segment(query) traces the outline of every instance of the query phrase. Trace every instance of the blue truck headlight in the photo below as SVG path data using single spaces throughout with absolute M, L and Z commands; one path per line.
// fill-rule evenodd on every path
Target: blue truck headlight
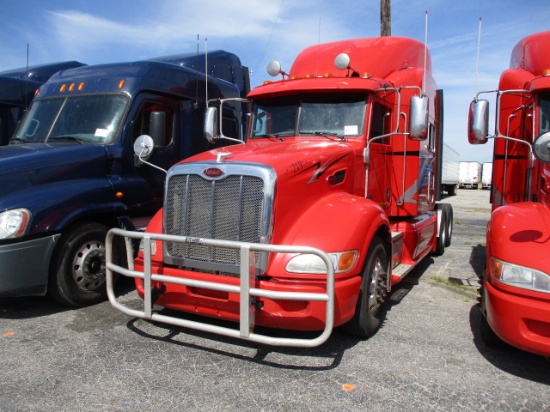
M 286 271 L 292 273 L 300 273 L 323 274 L 327 273 L 325 262 L 318 256 L 313 254 L 312 254 L 301 254 L 290 259 L 286 266 Z M 351 270 L 357 260 L 358 255 L 358 251 L 347 251 L 345 252 L 328 253 L 333 263 L 335 273 L 341 273 Z
M 14 209 L 0 213 L 0 239 L 13 238 L 19 237 L 23 235 L 27 228 L 31 215 L 29 211 L 25 209 Z
M 541 292 L 550 293 L 550 275 L 535 269 L 530 268 L 509 263 L 495 258 L 491 258 L 490 263 L 490 272 L 492 277 L 496 280 L 504 284 L 512 286 Z

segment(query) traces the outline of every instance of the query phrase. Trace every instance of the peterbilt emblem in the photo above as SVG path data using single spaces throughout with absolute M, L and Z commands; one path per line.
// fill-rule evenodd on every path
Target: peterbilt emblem
M 203 172 L 205 176 L 212 178 L 217 178 L 223 175 L 225 173 L 220 169 L 215 167 L 212 167 L 205 169 Z

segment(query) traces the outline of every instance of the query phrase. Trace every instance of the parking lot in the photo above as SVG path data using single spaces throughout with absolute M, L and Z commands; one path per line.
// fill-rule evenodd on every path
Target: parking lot
M 490 209 L 487 190 L 459 190 L 458 195 L 444 200 L 454 206 L 454 228 L 452 244 L 441 257 L 429 258 L 394 289 L 388 302 L 385 323 L 374 337 L 363 341 L 335 330 L 327 343 L 315 349 L 295 349 L 275 348 L 134 319 L 115 310 L 108 302 L 81 309 L 67 309 L 45 298 L 0 299 L 0 411 L 220 411 L 231 410 L 254 411 L 481 411 L 550 411 L 550 360 L 511 348 L 495 349 L 486 347 L 480 340 L 477 330 L 480 315 L 477 305 L 477 281 L 484 268 L 485 239 L 484 232 Z M 121 284 L 120 299 L 131 304 L 139 299 L 128 282 Z

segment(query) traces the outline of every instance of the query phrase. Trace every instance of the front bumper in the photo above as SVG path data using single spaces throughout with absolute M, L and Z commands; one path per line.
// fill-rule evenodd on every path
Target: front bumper
M 486 282 L 484 289 L 487 321 L 497 336 L 509 344 L 520 349 L 543 356 L 550 356 L 550 296 L 540 298 L 532 298 L 506 292 L 494 286 L 490 282 Z
M 107 294 L 112 305 L 128 315 L 255 342 L 278 346 L 313 347 L 324 343 L 329 337 L 334 326 L 335 310 L 334 292 L 335 282 L 333 263 L 329 255 L 319 249 L 303 246 L 284 246 L 198 238 L 126 231 L 114 227 L 107 233 L 106 244 Z M 202 274 L 186 277 L 179 276 L 153 264 L 151 240 L 175 242 L 190 242 L 207 247 L 221 247 L 239 250 L 239 278 L 226 278 L 224 283 L 210 275 Z M 275 289 L 262 288 L 255 276 L 254 252 L 281 253 L 300 253 L 315 254 L 323 260 L 328 270 L 324 278 L 324 287 L 317 286 L 311 290 L 300 287 Z M 298 312 L 303 319 L 303 302 L 315 302 L 323 306 L 322 324 L 320 334 L 310 339 L 272 336 L 253 330 L 261 317 L 262 302 L 290 302 L 285 313 Z M 155 312 L 153 307 L 157 293 L 157 287 L 164 296 L 163 302 L 171 306 L 182 299 L 181 291 L 191 291 L 187 295 L 191 294 L 200 296 L 202 314 L 213 315 L 204 312 L 213 310 L 217 304 L 219 311 L 214 316 L 226 320 L 234 320 L 230 317 L 238 314 L 238 329 L 215 325 L 202 320 L 191 320 Z M 129 260 L 129 270 L 113 263 L 113 239 L 116 235 L 129 239 L 141 239 L 143 247 L 143 267 L 136 265 L 135 270 L 133 262 Z M 118 301 L 114 291 L 114 273 L 135 278 L 138 284 L 142 284 L 143 309 L 131 308 Z M 194 301 L 198 304 L 192 307 L 195 313 L 200 301 Z M 207 297 L 209 303 L 204 305 Z M 272 316 L 278 316 L 272 311 Z
M 0 245 L 0 297 L 35 296 L 45 295 L 47 290 L 50 262 L 57 239 L 62 235 L 56 234 L 47 237 Z
M 268 293 L 294 293 L 305 294 L 304 299 L 290 300 L 264 297 L 255 299 L 255 325 L 286 330 L 309 331 L 321 331 L 326 325 L 326 302 L 307 298 L 308 294 L 325 294 L 327 289 L 327 281 L 295 281 L 273 278 L 254 282 L 252 287 Z M 153 286 L 162 291 L 154 303 L 170 309 L 227 321 L 239 322 L 241 314 L 240 309 L 240 293 L 222 292 L 204 288 L 167 283 L 153 282 Z M 334 282 L 334 326 L 340 326 L 353 316 L 360 288 L 361 277 L 356 276 Z M 239 288 L 239 279 L 182 270 L 167 267 L 159 268 L 153 267 L 153 272 L 160 272 L 166 276 L 193 281 L 205 281 Z M 139 295 L 144 298 L 144 282 L 140 279 L 136 279 L 136 288 Z M 143 267 L 136 261 L 136 271 L 143 272 Z

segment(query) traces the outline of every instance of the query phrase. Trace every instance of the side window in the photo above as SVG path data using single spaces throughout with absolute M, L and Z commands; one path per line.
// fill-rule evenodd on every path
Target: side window
M 387 134 L 391 132 L 391 109 L 385 106 L 378 102 L 374 102 L 373 105 L 372 112 L 371 127 L 370 132 L 369 139 L 379 136 Z M 389 144 L 389 136 L 382 139 L 375 141 L 378 143 Z
M 13 126 L 14 121 L 9 107 L 0 105 L 0 146 L 8 143 L 10 136 L 9 136 L 14 127 Z
M 158 147 L 163 147 L 168 145 L 172 142 L 174 125 L 174 112 L 171 107 L 157 102 L 151 102 L 147 101 L 142 104 L 135 122 L 132 133 L 132 138 L 134 141 L 141 135 L 145 134 L 152 136 Z M 163 144 L 159 144 L 159 142 L 163 142 Z
M 539 134 L 541 134 L 550 131 L 550 94 L 542 94 L 539 101 L 540 109 L 540 121 Z
M 233 116 L 229 117 L 224 114 L 222 122 L 222 123 L 223 130 L 222 131 L 225 136 L 227 136 L 235 138 L 239 138 L 240 134 L 238 130 L 238 124 L 236 120 Z

